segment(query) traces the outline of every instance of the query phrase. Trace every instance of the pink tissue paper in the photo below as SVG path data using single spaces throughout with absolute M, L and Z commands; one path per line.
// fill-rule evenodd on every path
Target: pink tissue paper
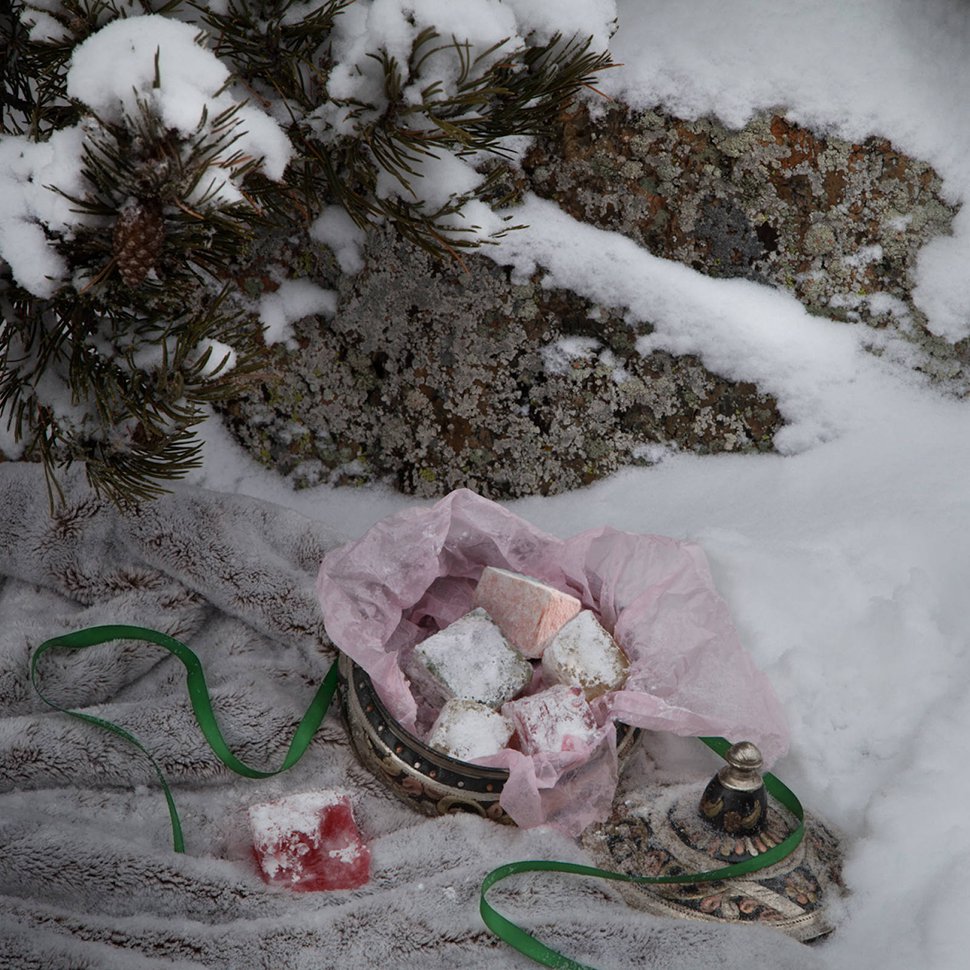
M 542 532 L 499 505 L 463 488 L 427 508 L 408 509 L 376 524 L 358 540 L 326 554 L 318 574 L 317 591 L 331 641 L 369 674 L 388 711 L 408 730 L 420 735 L 423 717 L 402 670 L 416 644 L 473 609 L 473 590 L 484 567 L 493 566 L 529 575 L 578 598 L 613 635 L 630 660 L 629 675 L 622 689 L 601 696 L 591 704 L 599 732 L 592 742 L 564 752 L 527 755 L 510 749 L 475 762 L 510 770 L 501 797 L 502 808 L 524 829 L 550 823 L 572 835 L 609 814 L 617 779 L 614 722 L 687 736 L 722 735 L 733 741 L 750 739 L 760 747 L 768 767 L 788 749 L 788 729 L 769 681 L 742 647 L 725 603 L 716 591 L 704 554 L 698 545 L 661 536 L 633 534 L 603 526 L 563 540 Z

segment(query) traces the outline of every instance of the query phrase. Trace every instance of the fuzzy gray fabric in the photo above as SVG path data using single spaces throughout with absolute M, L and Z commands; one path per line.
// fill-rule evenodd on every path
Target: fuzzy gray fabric
M 145 756 L 114 735 L 51 710 L 32 692 L 27 665 L 32 651 L 46 639 L 80 627 L 125 622 L 161 630 L 187 643 L 202 659 L 219 722 L 233 750 L 252 767 L 275 768 L 281 763 L 294 729 L 333 657 L 312 587 L 322 554 L 344 538 L 328 525 L 324 506 L 317 522 L 266 502 L 187 488 L 124 515 L 89 493 L 80 474 L 67 476 L 65 505 L 51 517 L 42 473 L 34 466 L 0 463 L 0 967 L 85 970 L 290 970 L 333 968 L 509 968 L 535 966 L 490 935 L 478 916 L 478 892 L 483 875 L 502 862 L 545 857 L 591 862 L 572 841 L 552 831 L 524 832 L 465 815 L 428 820 L 397 800 L 354 760 L 337 710 L 329 714 L 305 758 L 292 771 L 259 783 L 227 771 L 206 746 L 187 701 L 183 666 L 162 649 L 136 641 L 47 654 L 41 665 L 41 683 L 51 700 L 122 724 L 152 751 L 172 784 L 186 834 L 186 854 L 173 853 L 164 800 Z M 818 968 L 821 955 L 766 929 L 717 927 L 660 920 L 629 909 L 608 883 L 549 875 L 516 877 L 491 891 L 493 904 L 575 959 L 603 968 Z M 263 885 L 252 859 L 246 817 L 247 805 L 293 792 L 334 787 L 350 790 L 359 824 L 372 849 L 372 879 L 366 887 L 353 892 L 295 893 Z

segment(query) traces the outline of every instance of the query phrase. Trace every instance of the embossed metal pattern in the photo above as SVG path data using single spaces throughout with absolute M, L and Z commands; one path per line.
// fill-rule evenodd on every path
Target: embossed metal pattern
M 505 824 L 514 824 L 499 804 L 499 797 L 509 774 L 505 769 L 483 767 L 449 757 L 427 746 L 424 742 L 407 731 L 389 714 L 374 689 L 369 675 L 346 656 L 341 654 L 339 665 L 343 706 L 353 748 L 364 765 L 392 791 L 418 810 L 430 815 L 438 815 L 456 812 L 471 812 Z M 641 732 L 617 723 L 617 754 L 622 758 L 631 750 Z
M 643 886 L 618 883 L 618 889 L 630 905 L 658 915 L 700 920 L 770 925 L 805 943 L 833 930 L 826 917 L 824 900 L 827 895 L 844 891 L 841 875 L 841 858 L 836 837 L 819 819 L 806 814 L 806 835 L 801 845 L 786 860 L 749 876 L 715 883 Z M 636 875 L 656 876 L 698 872 L 751 858 L 782 841 L 794 828 L 797 820 L 773 799 L 763 828 L 755 835 L 732 834 L 716 830 L 698 813 L 696 785 L 654 786 L 629 795 L 606 822 L 588 829 L 582 840 L 602 867 Z

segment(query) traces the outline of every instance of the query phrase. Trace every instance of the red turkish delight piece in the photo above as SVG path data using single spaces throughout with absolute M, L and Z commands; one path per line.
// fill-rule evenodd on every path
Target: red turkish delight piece
M 251 806 L 249 811 L 254 853 L 264 880 L 299 891 L 357 889 L 369 881 L 370 853 L 354 821 L 349 797 L 346 793 L 330 790 L 296 794 L 274 801 Z
M 508 702 L 502 708 L 502 713 L 513 722 L 522 752 L 530 755 L 542 752 L 555 753 L 572 751 L 598 743 L 600 735 L 594 717 L 581 689 L 559 685 L 555 685 L 539 693 Z

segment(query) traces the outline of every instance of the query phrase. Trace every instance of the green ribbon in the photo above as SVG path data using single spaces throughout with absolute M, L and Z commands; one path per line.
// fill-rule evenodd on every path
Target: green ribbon
M 254 779 L 268 778 L 292 767 L 305 753 L 330 706 L 338 683 L 337 662 L 333 663 L 298 726 L 281 767 L 267 772 L 248 767 L 229 750 L 215 717 L 201 662 L 194 652 L 175 638 L 151 629 L 127 625 L 106 625 L 83 629 L 44 641 L 32 654 L 30 669 L 32 685 L 44 702 L 53 709 L 109 731 L 137 747 L 151 762 L 166 798 L 172 827 L 174 852 L 184 853 L 184 836 L 172 793 L 158 762 L 133 734 L 108 720 L 63 707 L 48 699 L 38 687 L 38 665 L 42 656 L 53 648 L 81 649 L 115 640 L 141 640 L 161 646 L 177 657 L 185 667 L 189 697 L 199 727 L 216 756 L 233 772 Z M 776 777 L 767 772 L 764 776 L 765 788 L 798 819 L 798 825 L 786 839 L 759 856 L 711 871 L 657 877 L 635 876 L 577 864 L 544 860 L 524 860 L 503 865 L 488 873 L 481 886 L 480 911 L 484 924 L 502 940 L 538 964 L 563 970 L 595 970 L 553 950 L 493 908 L 486 895 L 495 884 L 516 874 L 531 872 L 554 872 L 640 884 L 689 884 L 720 881 L 746 875 L 781 861 L 798 847 L 804 835 L 804 812 L 796 796 Z M 723 738 L 707 737 L 699 739 L 722 757 L 731 745 Z
M 538 964 L 562 970 L 596 970 L 591 967 L 568 958 L 545 944 L 500 913 L 488 902 L 487 892 L 495 884 L 513 875 L 529 872 L 556 872 L 643 885 L 650 884 L 690 884 L 721 881 L 746 875 L 778 863 L 792 853 L 802 841 L 804 834 L 804 810 L 794 793 L 771 773 L 764 773 L 765 788 L 796 817 L 797 825 L 783 841 L 759 855 L 737 863 L 709 871 L 666 876 L 637 876 L 571 863 L 541 860 L 526 860 L 503 865 L 491 871 L 483 881 L 480 898 L 480 914 L 487 927 L 512 947 Z M 731 745 L 725 738 L 707 737 L 699 739 L 722 757 Z
M 174 852 L 184 853 L 184 838 L 179 817 L 170 788 L 157 761 L 134 735 L 114 723 L 92 715 L 64 708 L 47 698 L 38 686 L 38 667 L 41 657 L 49 650 L 56 648 L 81 649 L 115 640 L 138 640 L 153 643 L 164 648 L 177 657 L 186 669 L 186 679 L 190 701 L 197 721 L 207 742 L 223 764 L 235 773 L 254 779 L 268 778 L 289 769 L 302 757 L 329 708 L 337 686 L 338 674 L 336 661 L 330 668 L 296 730 L 282 765 L 276 770 L 262 771 L 248 767 L 230 751 L 216 720 L 201 663 L 197 655 L 183 643 L 161 632 L 132 625 L 103 625 L 84 629 L 47 640 L 36 649 L 31 658 L 31 678 L 34 688 L 43 701 L 53 709 L 102 728 L 126 740 L 145 754 L 153 766 L 165 796 L 171 821 Z

